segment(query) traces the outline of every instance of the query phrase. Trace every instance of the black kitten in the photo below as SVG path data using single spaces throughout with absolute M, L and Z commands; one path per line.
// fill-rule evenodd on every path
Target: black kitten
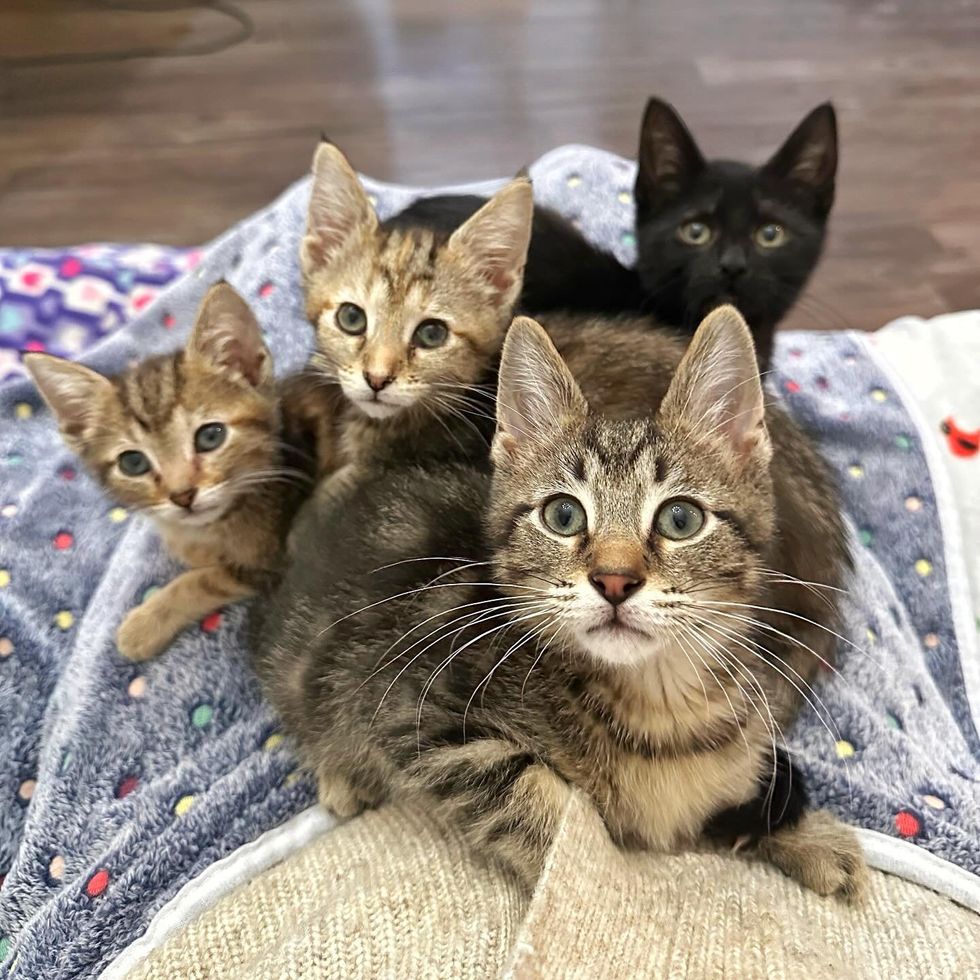
M 767 163 L 758 168 L 730 161 L 706 161 L 677 112 L 656 97 L 648 102 L 642 125 L 635 190 L 637 269 L 625 269 L 610 255 L 590 244 L 568 221 L 547 208 L 537 207 L 521 302 L 522 309 L 535 314 L 559 309 L 602 314 L 649 313 L 663 324 L 692 332 L 706 313 L 725 302 L 735 303 L 750 323 L 761 365 L 768 364 L 774 329 L 794 303 L 820 257 L 833 198 L 837 161 L 836 120 L 830 103 L 814 108 Z M 452 230 L 485 202 L 477 196 L 440 196 L 418 200 L 394 220 Z
M 667 103 L 651 98 L 642 125 L 635 193 L 638 258 L 636 270 L 653 313 L 667 324 L 693 331 L 705 314 L 726 301 L 738 307 L 751 326 L 761 362 L 769 362 L 774 329 L 794 303 L 819 260 L 834 195 L 837 160 L 836 119 L 829 102 L 811 111 L 769 161 L 759 168 L 726 160 L 706 161 L 680 117 Z

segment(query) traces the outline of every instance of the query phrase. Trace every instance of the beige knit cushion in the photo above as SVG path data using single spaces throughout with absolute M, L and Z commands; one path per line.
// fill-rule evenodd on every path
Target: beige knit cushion
M 637 977 L 752 978 L 890 978 L 980 978 L 980 916 L 926 889 L 899 878 L 873 871 L 869 900 L 859 909 L 805 890 L 770 866 L 717 851 L 671 855 L 620 851 L 609 839 L 595 810 L 577 799 L 566 819 L 517 940 L 508 973 L 523 980 L 554 978 Z
M 775 978 L 980 978 L 980 916 L 906 881 L 875 872 L 869 902 L 860 910 L 811 894 L 769 867 L 721 853 L 666 855 L 622 853 L 610 842 L 595 812 L 576 796 L 539 885 L 529 903 L 509 876 L 491 870 L 468 852 L 456 834 L 433 823 L 423 812 L 399 807 L 369 813 L 328 834 L 226 898 L 159 949 L 130 976 L 142 980 L 341 978 L 487 978 L 506 974 L 519 980 L 610 977 Z

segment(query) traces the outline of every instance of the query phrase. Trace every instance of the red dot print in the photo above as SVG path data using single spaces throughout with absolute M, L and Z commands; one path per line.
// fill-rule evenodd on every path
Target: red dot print
M 62 551 L 70 549 L 75 541 L 71 532 L 63 531 L 60 532 L 54 537 L 53 542 L 55 549 Z
M 85 887 L 86 894 L 91 898 L 95 898 L 101 895 L 107 889 L 109 882 L 109 875 L 108 871 L 104 869 L 100 869 L 90 878 Z
M 123 799 L 131 793 L 138 787 L 139 783 L 138 777 L 134 775 L 130 775 L 123 778 L 117 787 L 115 795 L 119 799 Z
M 58 469 L 58 475 L 62 480 L 71 481 L 75 479 L 77 475 L 76 470 L 70 466 L 66 466 Z
M 901 810 L 895 816 L 894 821 L 896 829 L 901 836 L 910 838 L 918 836 L 921 833 L 922 827 L 920 819 L 913 813 L 906 810 Z
M 266 282 L 260 287 L 259 292 L 260 297 L 266 298 L 272 294 L 275 290 L 275 285 L 270 282 Z
M 789 351 L 790 356 L 794 358 L 798 358 L 802 357 L 802 350 L 794 348 Z
M 26 343 L 23 350 L 30 352 L 44 352 L 46 349 L 45 345 L 40 341 L 36 340 L 31 340 Z
M 169 313 L 165 313 L 162 319 L 163 326 L 168 330 L 173 328 L 175 324 L 175 317 Z
M 800 388 L 799 383 L 793 380 L 787 380 L 784 385 L 785 390 L 790 393 L 795 393 L 799 392 Z
M 59 269 L 59 275 L 63 278 L 73 278 L 79 274 L 82 270 L 82 263 L 76 258 L 70 258 L 63 262 Z
M 221 624 L 221 615 L 220 611 L 215 611 L 206 616 L 201 622 L 201 629 L 207 633 L 212 633 L 218 630 Z

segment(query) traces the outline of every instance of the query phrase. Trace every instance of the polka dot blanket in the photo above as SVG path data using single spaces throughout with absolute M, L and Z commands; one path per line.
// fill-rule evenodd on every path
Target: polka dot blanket
M 154 661 L 134 666 L 119 656 L 112 639 L 123 614 L 175 572 L 149 525 L 107 500 L 64 447 L 35 390 L 23 379 L 0 386 L 0 868 L 0 977 L 87 977 L 99 975 L 183 886 L 215 862 L 312 805 L 314 796 L 247 667 L 241 606 L 210 615 Z M 942 323 L 901 322 L 870 338 L 854 333 L 798 333 L 781 336 L 770 389 L 818 440 L 841 484 L 856 564 L 846 595 L 839 673 L 824 677 L 790 738 L 817 801 L 859 827 L 871 863 L 916 879 L 980 910 L 980 670 L 974 609 L 980 517 L 978 445 L 980 395 L 969 373 L 980 359 L 980 316 L 966 313 Z M 125 326 L 84 354 L 86 363 L 106 372 L 182 343 L 206 286 L 225 276 L 253 303 L 282 373 L 302 363 L 312 338 L 301 309 L 296 257 L 309 186 L 303 181 L 206 249 L 197 268 L 161 292 Z M 573 217 L 587 235 L 631 261 L 632 164 L 590 147 L 564 147 L 531 167 L 538 198 Z M 399 209 L 419 192 L 366 182 L 383 217 Z M 487 193 L 495 184 L 466 188 Z

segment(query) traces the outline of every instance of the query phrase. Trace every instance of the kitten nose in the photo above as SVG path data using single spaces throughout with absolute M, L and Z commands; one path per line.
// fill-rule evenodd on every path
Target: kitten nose
M 726 248 L 723 252 L 720 259 L 720 267 L 726 274 L 733 278 L 739 276 L 745 272 L 747 264 L 744 250 L 737 246 L 733 245 Z
M 599 572 L 590 576 L 590 581 L 594 588 L 610 603 L 615 606 L 623 602 L 643 585 L 644 579 L 629 572 Z
M 178 506 L 186 509 L 190 509 L 196 497 L 196 488 L 192 487 L 184 490 L 169 494 L 169 499 Z
M 394 377 L 390 375 L 378 374 L 365 371 L 364 378 L 370 388 L 375 392 L 379 392 L 392 383 Z

